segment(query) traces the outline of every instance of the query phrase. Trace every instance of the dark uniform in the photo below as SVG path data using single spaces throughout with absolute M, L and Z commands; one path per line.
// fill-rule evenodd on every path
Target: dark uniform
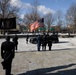
M 37 40 L 37 46 L 39 52 L 40 50 L 42 39 L 41 35 L 38 35 Z
M 5 71 L 5 75 L 11 75 L 11 67 L 12 61 L 15 55 L 14 47 L 14 43 L 12 42 L 10 42 L 10 36 L 7 36 L 6 41 L 1 44 L 1 56 L 3 60 L 2 63 L 3 68 L 6 72 Z
M 13 38 L 13 41 L 15 45 L 15 50 L 17 50 L 18 42 L 18 36 L 16 34 Z
M 52 44 L 52 40 L 51 36 L 48 36 L 48 40 L 47 38 L 48 42 L 49 51 L 50 49 L 51 51 Z
M 42 40 L 42 50 L 46 50 L 47 40 L 46 39 L 46 35 L 43 35 Z
M 29 37 L 27 34 L 26 38 L 26 42 L 28 45 L 28 41 Z

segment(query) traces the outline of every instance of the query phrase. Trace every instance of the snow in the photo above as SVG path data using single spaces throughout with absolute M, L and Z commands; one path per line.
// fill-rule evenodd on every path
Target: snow
M 52 50 L 65 50 L 70 49 L 68 50 L 76 49 L 76 37 L 72 37 L 74 38 L 59 38 L 59 43 L 53 43 L 52 46 Z M 18 47 L 18 52 L 25 51 L 37 51 L 37 44 L 33 44 L 29 42 L 30 43 L 26 44 L 26 38 L 19 38 L 18 41 L 19 42 Z M 0 39 L 0 44 L 4 41 L 6 40 L 4 39 Z M 46 50 L 48 50 L 48 46 L 47 45 Z M 12 39 L 11 40 L 12 42 Z M 1 46 L 0 45 L 0 47 L 1 47 Z M 41 47 L 41 49 L 42 49 L 42 48 Z

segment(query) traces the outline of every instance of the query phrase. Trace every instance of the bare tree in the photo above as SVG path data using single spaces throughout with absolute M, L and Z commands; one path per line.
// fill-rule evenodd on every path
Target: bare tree
M 72 29 L 74 33 L 76 30 L 76 3 L 73 3 L 67 11 L 66 16 L 67 23 L 68 25 L 72 25 Z
M 24 21 L 26 25 L 27 25 L 36 21 L 39 19 L 40 19 L 40 18 L 39 14 L 34 14 L 32 11 L 29 15 L 28 13 L 24 15 Z
M 35 0 L 33 3 L 31 8 L 30 9 L 29 13 L 28 13 L 24 15 L 24 19 L 25 25 L 29 25 L 28 26 L 32 23 L 38 20 L 39 18 L 40 20 L 40 16 L 38 12 L 38 4 L 39 6 L 38 0 Z
M 49 31 L 51 27 L 51 26 L 54 22 L 55 21 L 54 17 L 52 13 L 50 13 L 46 15 L 45 18 L 45 22 L 47 26 L 48 30 Z
M 0 0 L 0 13 L 2 16 L 2 18 L 6 18 L 14 16 L 16 17 L 18 12 L 19 11 L 17 7 L 12 6 L 10 3 L 11 0 Z
M 63 24 L 63 14 L 61 10 L 58 10 L 56 13 L 56 24 L 58 28 L 57 30 L 60 31 Z
M 34 0 L 33 4 L 32 2 L 32 7 L 31 11 L 33 19 L 33 21 L 35 21 L 39 19 L 40 17 L 39 13 L 38 12 L 38 8 L 39 4 L 38 0 Z
M 12 6 L 10 2 L 12 0 L 0 0 L 0 18 L 7 18 L 16 17 L 17 19 L 18 15 L 19 14 L 17 14 L 19 10 L 17 7 Z M 5 30 L 4 33 L 5 35 Z

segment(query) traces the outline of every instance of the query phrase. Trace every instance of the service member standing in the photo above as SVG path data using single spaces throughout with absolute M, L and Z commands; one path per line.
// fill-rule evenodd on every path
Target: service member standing
M 49 51 L 51 51 L 52 44 L 52 40 L 51 36 L 48 35 L 48 40 L 47 38 L 48 42 Z
M 15 49 L 17 52 L 18 46 L 17 48 L 18 44 L 18 36 L 16 34 L 13 38 L 13 41 L 15 45 Z
M 45 51 L 46 51 L 47 40 L 46 39 L 46 35 L 44 34 L 42 38 L 42 50 Z
M 10 36 L 7 36 L 6 39 L 6 41 L 2 42 L 1 47 L 1 56 L 3 60 L 2 63 L 3 68 L 5 71 L 5 75 L 11 75 L 11 69 L 12 61 L 15 55 L 14 44 L 14 43 L 10 41 Z
M 37 40 L 37 47 L 38 51 L 40 51 L 42 40 L 42 39 L 41 35 L 38 35 Z

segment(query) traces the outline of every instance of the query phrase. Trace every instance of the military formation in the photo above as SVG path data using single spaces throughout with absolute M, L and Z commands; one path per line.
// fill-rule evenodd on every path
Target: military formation
M 42 50 L 45 51 L 46 51 L 46 48 L 47 44 L 50 52 L 51 50 L 52 44 L 52 40 L 48 33 L 46 35 L 45 33 L 42 35 L 38 35 L 37 40 L 37 47 L 38 51 L 40 51 L 42 46 Z

